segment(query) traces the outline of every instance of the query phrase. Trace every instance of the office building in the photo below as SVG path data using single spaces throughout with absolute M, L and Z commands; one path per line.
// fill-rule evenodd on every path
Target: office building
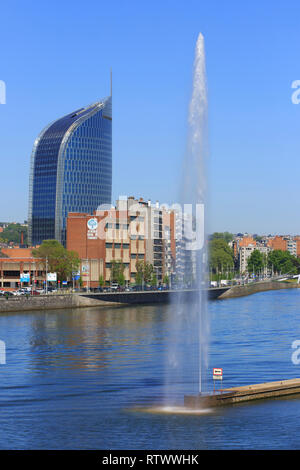
M 28 218 L 29 230 L 29 244 L 33 246 L 40 244 L 47 239 L 56 239 L 65 246 L 66 242 L 66 220 L 69 212 L 79 212 L 92 213 L 100 204 L 111 203 L 112 175 L 112 96 L 84 108 L 79 109 L 53 122 L 42 131 L 35 141 L 32 153 L 31 162 L 29 192 L 29 214 Z
M 69 213 L 67 220 L 67 249 L 77 251 L 81 260 L 81 276 L 86 285 L 96 288 L 99 284 L 99 280 L 101 276 L 107 286 L 112 282 L 112 268 L 114 262 L 121 262 L 124 268 L 124 279 L 126 284 L 135 283 L 137 274 L 137 261 L 151 264 L 158 284 L 162 284 L 164 275 L 171 276 L 175 257 L 175 250 L 173 221 L 172 214 L 169 218 L 165 209 L 159 207 L 158 202 L 153 206 L 150 201 L 145 201 L 141 198 L 128 197 L 118 199 L 115 207 L 108 209 L 99 209 L 92 214 L 82 213 Z M 163 235 L 167 234 L 166 240 Z

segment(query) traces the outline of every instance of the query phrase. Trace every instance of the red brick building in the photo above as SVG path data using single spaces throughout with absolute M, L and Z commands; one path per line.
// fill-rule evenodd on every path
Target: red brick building
M 274 238 L 269 240 L 268 242 L 268 246 L 272 248 L 274 250 L 279 250 L 286 251 L 287 249 L 287 240 L 282 236 L 275 236 Z
M 85 286 L 98 287 L 100 276 L 108 286 L 112 279 L 111 269 L 113 261 L 121 261 L 124 266 L 124 275 L 126 284 L 135 283 L 137 268 L 137 261 L 151 262 L 158 282 L 162 282 L 164 275 L 171 274 L 172 261 L 175 256 L 175 245 L 174 214 L 156 206 L 151 206 L 150 201 L 145 201 L 141 198 L 138 200 L 130 198 L 117 201 L 116 207 L 105 210 L 96 211 L 93 215 L 81 213 L 69 213 L 67 220 L 67 230 L 66 245 L 67 249 L 76 251 L 81 259 L 81 276 Z
M 141 260 L 145 261 L 146 243 L 144 226 L 139 214 L 129 214 L 125 211 L 112 209 L 107 211 L 95 212 L 95 215 L 75 213 L 69 213 L 67 221 L 67 249 L 76 251 L 81 259 L 81 276 L 85 286 L 94 287 L 99 286 L 99 280 L 101 276 L 107 285 L 111 283 L 111 270 L 113 261 L 121 261 L 124 266 L 124 275 L 126 283 L 134 282 L 136 273 L 136 261 Z

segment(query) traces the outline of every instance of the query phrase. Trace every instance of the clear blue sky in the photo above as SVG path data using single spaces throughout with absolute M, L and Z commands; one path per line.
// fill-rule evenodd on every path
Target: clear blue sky
M 45 125 L 63 115 L 109 94 L 109 72 L 113 69 L 113 201 L 120 193 L 170 203 L 177 201 L 180 172 L 186 141 L 186 121 L 191 88 L 194 47 L 199 31 L 205 36 L 209 95 L 210 166 L 210 231 L 244 231 L 260 233 L 300 233 L 300 105 L 291 104 L 291 82 L 300 78 L 300 4 L 296 1 L 249 1 L 153 0 L 149 2 L 130 0 L 43 1 L 12 1 L 1 4 L 1 56 L 0 79 L 7 83 L 7 105 L 0 105 L 1 206 L 0 220 L 21 221 L 27 218 L 29 161 L 34 139 Z

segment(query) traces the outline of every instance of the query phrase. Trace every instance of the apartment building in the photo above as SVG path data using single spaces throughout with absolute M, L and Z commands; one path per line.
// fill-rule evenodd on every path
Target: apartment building
M 276 235 L 268 240 L 268 246 L 274 250 L 279 250 L 286 251 L 287 249 L 287 237 L 279 236 Z
M 99 207 L 93 215 L 81 213 L 69 213 L 67 220 L 67 249 L 76 251 L 81 259 L 81 275 L 84 282 L 91 287 L 97 287 L 99 283 L 99 278 L 102 277 L 106 284 L 111 284 L 113 264 L 120 261 L 124 267 L 124 277 L 127 284 L 135 282 L 137 273 L 137 261 L 142 261 L 152 263 L 158 284 L 162 282 L 164 275 L 172 273 L 173 257 L 175 257 L 174 243 L 172 239 L 174 232 L 172 214 L 161 208 L 158 203 L 152 205 L 150 200 L 144 202 L 143 198 L 137 199 L 133 197 L 120 197 L 115 207 Z
M 270 247 L 256 244 L 255 245 L 251 243 L 249 244 L 244 246 L 240 246 L 239 253 L 239 269 L 241 274 L 247 273 L 248 271 L 248 260 L 254 250 L 257 250 L 264 255 L 267 256 L 271 249 Z M 267 274 L 267 267 L 265 264 L 264 269 L 264 274 Z

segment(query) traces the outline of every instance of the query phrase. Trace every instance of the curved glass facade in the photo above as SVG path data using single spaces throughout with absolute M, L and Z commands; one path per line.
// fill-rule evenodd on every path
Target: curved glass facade
M 36 245 L 47 239 L 56 239 L 65 245 L 66 237 L 66 220 L 69 212 L 80 212 L 91 213 L 101 204 L 111 204 L 112 170 L 112 98 L 110 97 L 86 108 L 82 108 L 59 119 L 45 128 L 35 141 L 31 159 L 29 198 L 29 241 L 30 245 Z

